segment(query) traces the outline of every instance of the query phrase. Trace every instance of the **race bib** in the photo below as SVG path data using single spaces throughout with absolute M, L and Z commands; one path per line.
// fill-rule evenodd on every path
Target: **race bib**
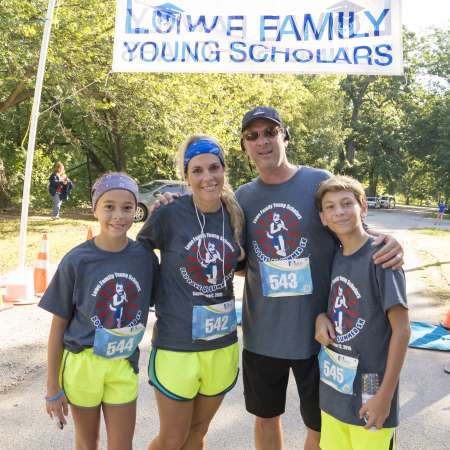
M 204 305 L 193 305 L 192 330 L 192 340 L 211 340 L 219 338 L 231 333 L 236 330 L 237 324 L 234 299 L 220 304 L 206 306 Z
M 308 295 L 313 293 L 312 281 L 309 260 L 309 258 L 299 258 L 301 259 L 282 260 L 278 260 L 266 262 L 259 262 L 263 296 L 268 297 L 280 297 L 304 295 Z
M 320 372 L 320 380 L 334 389 L 339 392 L 349 395 L 353 395 L 353 386 L 356 375 L 359 360 L 356 358 L 339 354 L 328 348 L 322 346 L 321 350 L 318 356 Z
M 143 337 L 145 330 L 144 325 L 139 324 L 133 327 L 126 327 L 114 329 L 98 328 L 95 331 L 94 346 L 94 354 L 110 359 L 127 358 L 133 354 Z

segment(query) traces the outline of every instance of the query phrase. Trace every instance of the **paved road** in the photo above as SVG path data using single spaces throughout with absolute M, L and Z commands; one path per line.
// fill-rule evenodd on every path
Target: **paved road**
M 45 382 L 45 354 L 46 338 L 50 317 L 34 306 L 23 306 L 0 312 L 0 376 L 4 377 L 0 382 L 0 387 L 10 385 L 6 392 L 0 394 L 0 450 L 59 450 L 72 449 L 73 429 L 71 424 L 60 432 L 43 412 L 43 399 Z M 401 382 L 401 425 L 398 437 L 398 450 L 442 450 L 450 448 L 450 375 L 444 374 L 442 367 L 450 358 L 448 353 L 425 351 L 410 349 Z M 242 383 L 240 379 L 238 384 L 226 398 L 220 411 L 211 427 L 207 444 L 207 450 L 252 450 L 253 420 L 245 411 L 242 395 Z M 144 450 L 151 437 L 155 435 L 158 425 L 157 412 L 152 392 L 146 382 L 146 361 L 149 354 L 144 350 L 141 360 L 141 381 L 137 427 L 135 438 L 135 450 Z M 404 235 L 406 229 L 430 226 L 432 219 L 426 219 L 413 211 L 395 210 L 391 211 L 370 211 L 368 220 L 371 225 Z M 295 384 L 289 384 L 287 410 L 283 420 L 286 450 L 301 449 L 304 438 L 304 427 L 299 417 Z M 426 314 L 437 321 L 439 316 L 426 296 L 426 287 L 413 277 L 407 275 L 410 304 L 415 318 L 419 319 Z M 416 255 L 408 255 L 407 268 L 417 263 Z M 143 347 L 149 349 L 149 334 L 147 333 Z M 25 353 L 26 359 L 19 360 L 16 355 Z M 414 311 L 414 305 L 421 306 Z M 238 282 L 238 290 L 243 284 Z
M 398 449 L 403 450 L 450 450 L 450 376 L 444 373 L 443 366 L 450 363 L 450 353 L 413 349 L 409 349 L 406 362 L 402 373 L 400 389 L 401 419 L 398 435 Z M 412 249 L 411 241 L 414 237 L 409 235 L 407 230 L 432 227 L 434 222 L 433 218 L 424 217 L 420 208 L 403 208 L 392 210 L 370 210 L 367 220 L 370 225 L 378 229 L 383 229 L 392 233 L 403 242 L 406 251 L 405 266 L 411 320 L 425 321 L 431 323 L 438 323 L 443 317 L 449 306 L 448 300 L 446 305 L 427 296 L 427 287 L 417 273 L 417 267 L 421 266 L 420 257 Z M 450 221 L 446 220 L 442 228 L 450 229 Z

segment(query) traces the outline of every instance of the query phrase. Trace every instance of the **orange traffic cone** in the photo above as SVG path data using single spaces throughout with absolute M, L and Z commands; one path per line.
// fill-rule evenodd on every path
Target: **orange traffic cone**
M 91 226 L 88 226 L 88 228 L 86 240 L 89 240 L 93 239 L 93 232 Z
M 447 314 L 446 320 L 442 323 L 442 326 L 447 329 L 450 330 L 450 308 Z
M 48 248 L 48 244 L 47 235 L 48 234 L 44 233 L 41 241 L 41 245 L 36 262 L 34 270 L 34 286 L 35 294 L 43 294 L 48 284 L 49 278 L 49 267 Z

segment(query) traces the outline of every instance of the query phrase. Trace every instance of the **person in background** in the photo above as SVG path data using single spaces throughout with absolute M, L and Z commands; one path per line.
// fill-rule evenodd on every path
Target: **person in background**
M 437 215 L 436 220 L 434 223 L 434 225 L 438 225 L 442 224 L 444 217 L 446 209 L 446 205 L 444 201 L 442 200 L 443 201 L 439 201 L 438 207 L 438 211 Z
M 52 198 L 53 203 L 52 214 L 52 219 L 55 220 L 60 219 L 60 211 L 62 202 L 68 199 L 73 186 L 72 182 L 65 173 L 64 165 L 59 161 L 55 163 L 53 172 L 50 176 L 48 180 L 48 187 L 49 193 Z

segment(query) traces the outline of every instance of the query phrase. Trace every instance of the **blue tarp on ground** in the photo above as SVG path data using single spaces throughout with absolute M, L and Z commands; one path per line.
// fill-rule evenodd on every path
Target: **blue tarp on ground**
M 237 319 L 237 324 L 240 325 L 241 325 L 242 319 L 242 302 L 240 301 L 236 301 L 235 303 L 235 307 Z
M 422 322 L 411 321 L 411 336 L 409 346 L 416 348 L 450 351 L 450 332 L 441 325 L 436 326 Z

